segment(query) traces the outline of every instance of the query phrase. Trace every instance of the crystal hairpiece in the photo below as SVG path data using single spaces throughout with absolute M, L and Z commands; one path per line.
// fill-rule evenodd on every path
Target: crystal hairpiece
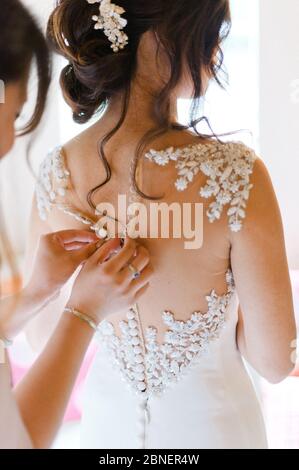
M 90 4 L 100 3 L 99 8 L 99 15 L 93 15 L 92 19 L 96 22 L 94 26 L 95 30 L 102 29 L 104 33 L 112 44 L 111 43 L 111 47 L 115 53 L 119 51 L 119 50 L 124 48 L 128 43 L 128 36 L 122 31 L 127 24 L 127 20 L 120 16 L 126 11 L 121 7 L 112 3 L 111 4 L 111 0 L 86 0 Z

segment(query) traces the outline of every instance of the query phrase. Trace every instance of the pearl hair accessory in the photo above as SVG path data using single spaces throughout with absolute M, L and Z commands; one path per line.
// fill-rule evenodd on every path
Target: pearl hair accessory
M 111 47 L 115 53 L 119 51 L 119 50 L 124 48 L 128 43 L 128 36 L 122 31 L 127 24 L 127 20 L 121 16 L 126 11 L 121 7 L 112 3 L 111 4 L 111 0 L 86 0 L 90 4 L 100 3 L 99 8 L 99 16 L 95 15 L 92 16 L 93 21 L 95 21 L 94 29 L 99 30 L 101 29 L 107 37 L 111 43 Z

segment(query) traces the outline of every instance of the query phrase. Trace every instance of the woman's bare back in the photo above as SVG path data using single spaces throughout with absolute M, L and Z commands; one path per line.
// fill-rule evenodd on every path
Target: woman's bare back
M 186 250 L 186 239 L 183 235 L 178 238 L 151 238 L 148 233 L 139 241 L 149 249 L 154 275 L 148 288 L 138 302 L 139 319 L 141 331 L 146 332 L 149 326 L 155 328 L 157 344 L 162 345 L 165 341 L 165 334 L 175 322 L 190 322 L 195 311 L 208 319 L 215 306 L 208 303 L 214 301 L 219 304 L 230 300 L 230 278 L 226 276 L 232 271 L 245 320 L 253 334 L 255 322 L 260 322 L 260 333 L 267 328 L 263 315 L 266 307 L 276 311 L 278 301 L 282 309 L 292 309 L 291 298 L 287 295 L 276 295 L 280 291 L 289 292 L 289 282 L 279 210 L 267 172 L 252 150 L 239 143 L 220 143 L 214 140 L 206 142 L 186 132 L 175 132 L 166 135 L 149 147 L 139 165 L 138 184 L 143 193 L 153 196 L 164 196 L 158 201 L 137 198 L 146 208 L 149 222 L 148 231 L 151 227 L 150 211 L 153 203 L 162 202 L 169 206 L 175 202 L 183 211 L 188 205 L 192 214 L 190 227 L 196 227 L 197 242 L 202 237 L 202 246 Z M 70 228 L 86 228 L 86 224 L 80 223 L 80 214 L 95 222 L 99 219 L 90 208 L 86 200 L 87 193 L 105 179 L 106 175 L 97 152 L 97 143 L 101 135 L 97 123 L 54 154 L 57 160 L 53 167 L 53 154 L 49 156 L 42 170 L 37 192 L 39 212 L 34 207 L 32 226 L 33 236 L 32 247 L 39 233 Z M 110 202 L 117 211 L 118 195 L 126 195 L 129 204 L 131 200 L 130 162 L 140 136 L 131 135 L 122 133 L 119 138 L 115 137 L 107 146 L 105 152 L 112 171 L 112 179 L 95 194 L 95 204 Z M 67 297 L 66 293 L 60 302 L 51 306 L 48 316 L 44 315 L 41 322 L 32 326 L 30 335 L 33 343 L 38 346 L 44 341 L 57 321 L 52 311 L 62 311 Z M 127 312 L 117 312 L 108 319 L 119 337 L 123 334 L 121 321 L 127 320 Z M 194 208 L 196 204 L 202 207 L 202 224 L 196 225 Z M 269 267 L 273 261 L 271 252 L 274 248 L 277 254 L 276 262 L 280 267 L 279 273 Z M 278 230 L 270 233 L 270 241 L 266 241 L 267 231 L 273 221 Z M 235 334 L 244 337 L 244 321 L 241 317 L 240 330 Z M 292 325 L 286 326 L 286 336 L 291 335 Z M 121 216 L 121 223 L 126 224 L 125 216 Z M 54 175 L 57 168 L 60 175 Z M 39 219 L 44 215 L 45 221 Z M 240 338 L 239 347 L 243 344 Z
M 162 320 L 162 311 L 172 311 L 176 319 L 186 322 L 194 312 L 206 312 L 208 307 L 206 298 L 214 288 L 217 294 L 222 295 L 227 292 L 226 274 L 230 267 L 230 230 L 228 224 L 228 217 L 224 214 L 216 223 L 210 223 L 206 214 L 213 198 L 205 199 L 199 195 L 199 190 L 205 186 L 207 178 L 201 171 L 197 173 L 184 192 L 179 190 L 174 186 L 178 177 L 175 160 L 162 166 L 144 157 L 140 163 L 139 184 L 144 193 L 153 196 L 163 196 L 160 201 L 147 200 L 138 196 L 138 201 L 146 206 L 148 217 L 148 232 L 153 229 L 150 214 L 150 207 L 154 204 L 162 202 L 169 207 L 174 203 L 178 205 L 182 221 L 181 238 L 173 238 L 171 227 L 172 219 L 166 210 L 165 215 L 170 225 L 170 236 L 166 238 L 151 238 L 149 232 L 141 241 L 151 252 L 151 260 L 155 273 L 148 289 L 138 302 L 142 327 L 155 326 L 159 333 L 159 341 L 162 342 L 167 327 Z M 67 188 L 65 196 L 57 196 L 55 203 L 71 206 L 83 215 L 98 220 L 86 201 L 87 192 L 105 179 L 105 172 L 97 153 L 97 135 L 92 128 L 65 146 L 61 151 L 61 159 L 71 175 L 67 179 Z M 112 179 L 98 191 L 95 197 L 96 205 L 107 201 L 118 211 L 118 199 L 120 195 L 125 196 L 129 206 L 131 199 L 130 163 L 134 149 L 134 141 L 126 140 L 130 143 L 123 147 L 116 138 L 106 152 L 109 163 L 112 169 Z M 172 143 L 173 154 L 178 148 L 184 159 L 191 151 L 199 156 L 196 167 L 200 165 L 200 159 L 207 161 L 207 155 L 215 153 L 216 142 L 205 142 L 188 133 L 183 133 L 175 147 Z M 53 231 L 69 228 L 82 228 L 87 227 L 72 216 L 54 207 L 47 215 L 47 222 Z M 170 135 L 155 145 L 155 149 L 162 149 L 160 154 L 163 159 L 163 151 L 170 147 L 170 143 L 179 138 L 175 134 L 175 139 Z M 184 237 L 183 229 L 196 229 L 196 237 L 190 250 L 186 248 L 186 242 L 191 241 Z M 114 315 L 110 320 L 118 331 L 119 320 L 126 315 L 122 312 Z M 161 236 L 161 217 L 157 228 Z M 187 220 L 188 210 L 191 214 L 191 221 Z M 195 220 L 195 209 L 197 209 L 197 219 Z M 121 221 L 124 225 L 129 219 Z

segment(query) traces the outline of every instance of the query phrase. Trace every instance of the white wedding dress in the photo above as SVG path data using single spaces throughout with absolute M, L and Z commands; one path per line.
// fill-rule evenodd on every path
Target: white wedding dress
M 106 320 L 101 323 L 98 334 L 99 349 L 88 376 L 85 388 L 81 434 L 81 448 L 110 449 L 116 448 L 123 449 L 206 449 L 244 449 L 267 448 L 267 443 L 262 413 L 253 385 L 236 344 L 236 327 L 238 320 L 238 297 L 234 286 L 233 275 L 229 269 L 226 274 L 226 294 L 220 295 L 214 290 L 206 292 L 207 312 L 196 312 L 181 318 L 168 311 L 161 312 L 162 320 L 167 329 L 162 344 L 157 341 L 157 328 L 155 324 L 145 328 L 137 305 L 119 321 L 119 336 L 113 324 Z M 159 165 L 175 164 L 178 171 L 178 178 L 175 184 L 178 191 L 185 191 L 199 172 L 207 176 L 206 185 L 200 188 L 200 196 L 211 200 L 207 214 L 211 223 L 219 219 L 226 205 L 230 229 L 236 232 L 241 229 L 251 188 L 250 178 L 256 156 L 253 151 L 240 143 L 221 144 L 215 141 L 211 146 L 201 144 L 176 150 L 150 151 L 146 156 Z M 53 206 L 72 216 L 96 230 L 96 224 L 78 210 L 62 202 L 70 177 L 61 149 L 55 149 L 43 163 L 37 188 L 37 199 L 40 215 L 44 220 Z

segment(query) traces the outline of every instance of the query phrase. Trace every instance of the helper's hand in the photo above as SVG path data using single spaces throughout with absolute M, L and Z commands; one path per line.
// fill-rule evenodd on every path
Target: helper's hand
M 100 240 L 94 233 L 81 230 L 66 230 L 45 235 L 40 238 L 39 245 L 36 253 L 32 276 L 26 288 L 26 293 L 32 295 L 33 292 L 44 300 L 49 300 L 59 293 L 60 289 L 68 280 L 79 266 L 87 260 L 96 250 L 96 245 Z
M 110 314 L 130 308 L 144 292 L 148 285 L 153 271 L 150 262 L 150 258 L 147 249 L 137 244 L 134 240 L 127 238 L 123 246 L 120 250 L 120 239 L 114 239 L 107 242 L 100 248 L 87 260 L 82 269 L 75 282 L 71 296 L 67 306 L 91 317 L 97 324 Z M 134 280 L 133 271 L 135 270 L 141 274 L 138 278 Z M 116 252 L 113 257 L 109 258 L 109 254 Z

